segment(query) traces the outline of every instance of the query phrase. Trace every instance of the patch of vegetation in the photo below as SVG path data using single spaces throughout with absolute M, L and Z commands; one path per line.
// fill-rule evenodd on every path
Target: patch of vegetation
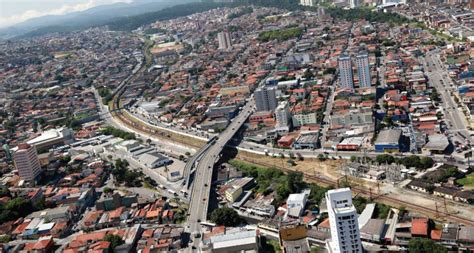
M 428 252 L 437 253 L 447 253 L 448 251 L 446 248 L 438 244 L 437 244 L 432 240 L 424 238 L 414 238 L 409 241 L 409 246 L 408 244 L 409 252 L 410 253 L 424 253 Z
M 319 204 L 322 199 L 329 188 L 319 186 L 315 184 L 309 184 L 303 181 L 303 173 L 299 172 L 290 172 L 286 174 L 275 168 L 268 168 L 256 166 L 248 163 L 236 160 L 230 160 L 229 164 L 241 170 L 245 176 L 254 177 L 257 184 L 256 191 L 264 194 L 268 194 L 274 191 L 276 193 L 275 204 L 278 205 L 284 202 L 291 193 L 299 193 L 303 190 L 308 188 L 311 189 L 311 193 L 309 197 L 309 201 L 315 204 Z
M 133 133 L 128 132 L 112 127 L 109 126 L 101 130 L 102 134 L 107 135 L 113 135 L 114 137 L 118 137 L 127 140 L 135 140 L 136 138 L 135 134 Z
M 474 173 L 470 173 L 463 178 L 457 180 L 456 183 L 457 183 L 464 186 L 470 187 L 474 187 Z
M 249 14 L 253 12 L 253 8 L 251 7 L 246 7 L 244 8 L 240 11 L 236 13 L 233 13 L 229 14 L 227 18 L 230 20 L 240 17 L 244 15 Z
M 111 30 L 122 31 L 131 31 L 136 29 L 141 26 L 157 21 L 163 20 L 167 20 L 190 15 L 196 13 L 202 12 L 217 8 L 224 7 L 234 7 L 238 5 L 234 4 L 231 4 L 208 2 L 194 2 L 196 3 L 183 4 L 177 5 L 154 12 L 151 12 L 138 15 L 121 17 L 113 20 L 104 24 L 108 26 Z
M 417 168 L 418 169 L 426 169 L 432 167 L 434 164 L 434 160 L 430 157 L 421 157 L 413 155 L 400 158 L 396 158 L 388 154 L 382 154 L 376 156 L 376 162 L 379 164 L 386 164 L 384 163 L 390 164 L 394 163 L 401 164 L 408 168 L 413 167 Z
M 258 37 L 259 40 L 265 42 L 273 40 L 283 41 L 292 38 L 300 37 L 301 36 L 303 31 L 302 29 L 297 27 L 292 27 L 294 28 L 288 28 L 276 30 L 268 31 L 261 32 Z
M 227 207 L 222 207 L 224 208 L 218 208 L 216 209 L 211 213 L 210 220 L 218 225 L 230 226 L 231 227 L 236 226 L 242 223 L 242 221 L 243 221 L 235 210 L 231 208 Z
M 112 171 L 112 173 L 117 182 L 121 184 L 124 183 L 128 187 L 141 187 L 142 185 L 142 179 L 143 175 L 141 172 L 130 170 L 128 169 L 129 164 L 127 160 L 117 159 L 115 162 L 115 167 Z

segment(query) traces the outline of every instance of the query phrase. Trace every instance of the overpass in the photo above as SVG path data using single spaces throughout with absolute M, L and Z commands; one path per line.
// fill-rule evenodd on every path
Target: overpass
M 188 209 L 188 218 L 187 222 L 189 226 L 189 232 L 192 234 L 200 234 L 201 230 L 200 221 L 206 221 L 209 202 L 210 190 L 214 165 L 219 160 L 220 154 L 227 143 L 231 140 L 253 111 L 255 103 L 252 98 L 242 109 L 238 115 L 223 132 L 212 140 L 203 148 L 203 152 L 199 152 L 195 155 L 196 159 L 190 159 L 191 165 L 195 167 L 194 178 L 190 194 L 190 205 Z M 196 237 L 193 242 L 194 247 L 199 248 L 201 239 Z M 189 185 L 191 182 L 187 182 Z

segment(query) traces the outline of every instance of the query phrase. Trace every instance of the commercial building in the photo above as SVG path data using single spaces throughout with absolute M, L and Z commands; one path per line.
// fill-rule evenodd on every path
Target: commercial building
M 326 194 L 326 200 L 329 217 L 331 232 L 331 239 L 328 244 L 329 252 L 339 253 L 362 252 L 362 248 L 361 243 L 358 222 L 358 218 L 356 209 L 352 203 L 352 196 L 349 188 L 339 188 L 341 189 L 329 190 Z
M 340 88 L 346 88 L 353 89 L 354 85 L 353 84 L 353 73 L 352 68 L 351 57 L 347 55 L 342 55 L 338 60 L 338 64 L 340 83 L 339 81 Z
M 230 252 L 258 252 L 259 238 L 259 234 L 257 230 L 244 230 L 240 231 L 238 230 L 236 231 L 227 231 L 223 234 L 212 236 L 208 239 L 203 241 L 204 246 L 203 246 L 202 250 L 206 252 L 221 252 L 225 253 Z
M 141 155 L 138 157 L 138 161 L 149 168 L 157 168 L 171 163 L 172 161 L 167 157 L 157 152 L 151 152 L 149 153 L 145 153 Z
M 275 110 L 276 126 L 279 132 L 280 131 L 289 131 L 289 127 L 291 115 L 290 116 L 289 106 L 287 101 L 282 101 Z
M 18 145 L 18 149 L 14 153 L 13 157 L 15 165 L 15 167 L 18 171 L 18 173 L 21 179 L 27 181 L 34 181 L 37 176 L 41 173 L 41 168 L 36 148 L 34 146 L 27 143 L 23 143 Z
M 277 106 L 277 101 L 275 91 L 276 87 L 267 88 L 269 87 L 262 87 L 264 88 L 259 88 L 255 91 L 255 95 L 256 107 L 257 111 L 273 111 Z
M 368 56 L 367 52 L 360 52 L 358 56 L 357 54 L 356 61 L 358 74 L 359 80 L 359 87 L 371 87 L 371 79 L 369 63 Z
M 219 49 L 225 50 L 230 48 L 232 47 L 230 33 L 227 31 L 221 31 L 223 32 L 219 32 L 217 36 L 218 39 Z
M 399 129 L 391 129 L 387 130 L 384 130 L 380 132 L 375 142 L 375 151 L 378 152 L 398 152 L 400 149 L 400 143 L 401 135 L 402 131 Z
M 37 150 L 43 150 L 51 148 L 55 146 L 60 146 L 70 144 L 74 141 L 74 134 L 72 129 L 66 128 L 60 128 L 56 129 L 52 129 L 44 131 L 41 135 L 26 142 L 29 144 L 35 146 Z

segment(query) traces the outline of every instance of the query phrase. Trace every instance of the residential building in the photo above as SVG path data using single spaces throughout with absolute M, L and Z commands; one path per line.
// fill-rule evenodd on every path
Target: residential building
M 289 106 L 287 101 L 282 101 L 275 110 L 276 126 L 277 130 L 282 130 L 289 131 L 289 127 L 291 115 L 290 116 Z
M 287 215 L 291 217 L 296 218 L 300 217 L 303 213 L 306 203 L 311 191 L 309 189 L 302 192 L 303 193 L 294 194 L 290 194 L 287 200 Z
M 317 113 L 315 112 L 308 112 L 310 113 L 302 112 L 304 113 L 300 113 L 292 115 L 292 122 L 294 127 L 298 127 L 300 126 L 312 124 L 316 124 L 317 122 Z
M 300 5 L 305 6 L 314 6 L 314 4 L 313 0 L 300 0 Z
M 357 54 L 356 61 L 358 74 L 359 80 L 359 87 L 371 87 L 371 79 L 369 63 L 368 56 L 367 52 L 360 52 L 358 56 Z
M 353 75 L 352 68 L 351 57 L 347 55 L 342 55 L 338 60 L 338 64 L 340 81 L 339 86 L 340 84 L 340 88 L 346 88 L 353 89 Z
M 41 168 L 36 148 L 32 145 L 26 143 L 18 144 L 18 149 L 14 152 L 13 159 L 14 159 L 15 167 L 18 171 L 20 178 L 26 181 L 33 181 L 41 172 Z
M 223 32 L 219 32 L 217 36 L 218 39 L 219 49 L 225 50 L 230 48 L 232 47 L 230 33 L 227 31 L 221 31 Z
M 273 111 L 277 106 L 277 101 L 275 92 L 276 88 L 272 87 L 273 88 L 262 87 L 264 88 L 258 88 L 255 92 L 255 97 L 256 107 L 257 111 Z
M 329 242 L 329 252 L 345 253 L 354 252 L 362 252 L 362 248 L 361 243 L 358 222 L 358 218 L 356 209 L 352 203 L 352 196 L 349 188 L 339 188 L 341 189 L 329 190 L 326 194 L 326 200 L 330 223 L 331 231 L 331 239 Z

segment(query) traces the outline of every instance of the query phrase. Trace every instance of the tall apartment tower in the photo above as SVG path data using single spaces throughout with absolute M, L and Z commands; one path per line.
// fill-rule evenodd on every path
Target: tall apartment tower
M 289 127 L 291 115 L 290 116 L 289 106 L 287 101 L 282 101 L 284 102 L 280 102 L 280 103 L 275 110 L 276 126 L 276 128 L 285 131 L 289 131 Z
M 355 208 L 352 203 L 352 196 L 349 188 L 339 188 L 341 189 L 329 190 L 326 194 L 326 199 L 331 231 L 331 240 L 329 243 L 329 252 L 340 253 L 348 253 L 363 252 L 360 238 L 360 234 L 358 226 L 358 216 Z
M 15 165 L 15 167 L 18 171 L 20 178 L 26 181 L 34 181 L 41 172 L 41 168 L 36 148 L 31 145 L 26 143 L 18 144 L 18 149 L 14 152 L 13 158 Z
M 360 5 L 361 0 L 349 0 L 350 2 L 350 8 L 358 8 Z
M 272 87 L 273 88 L 262 87 L 264 88 L 258 88 L 255 92 L 255 97 L 256 107 L 257 111 L 273 111 L 277 106 L 277 101 L 275 91 L 276 88 Z
M 305 6 L 314 6 L 314 4 L 313 0 L 300 0 L 300 5 Z
M 232 44 L 231 45 L 231 40 L 230 33 L 227 31 L 221 31 L 223 32 L 219 32 L 217 36 L 218 39 L 219 49 L 225 50 L 231 48 Z
M 357 55 L 356 59 L 359 81 L 359 87 L 371 87 L 371 80 L 369 63 L 368 56 L 367 52 L 361 52 Z
M 351 57 L 347 55 L 343 55 L 339 57 L 338 62 L 339 73 L 340 81 L 340 88 L 348 88 L 353 89 L 354 85 L 353 84 L 353 73 L 352 68 Z

